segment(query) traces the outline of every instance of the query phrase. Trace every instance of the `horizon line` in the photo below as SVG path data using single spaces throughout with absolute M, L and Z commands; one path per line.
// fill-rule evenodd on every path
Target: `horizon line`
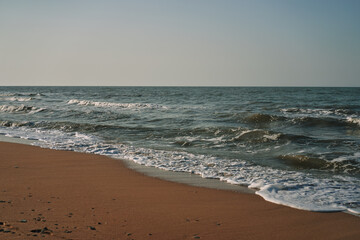
M 239 86 L 230 86 L 206 85 L 193 85 L 195 86 L 187 85 L 173 85 L 175 86 L 167 85 L 100 85 L 102 86 L 96 85 L 0 85 L 0 87 L 178 87 L 178 88 L 182 87 L 186 88 L 187 87 L 199 87 L 197 88 L 206 87 L 212 88 L 221 87 L 228 88 L 232 87 L 257 88 L 255 87 L 263 88 L 267 88 L 265 87 L 271 88 L 275 87 L 276 88 L 325 88 L 359 88 L 360 86 L 309 86 L 303 85 L 305 86 L 291 86 L 287 85 L 281 86 L 277 85 L 273 86 L 264 85 L 266 86 L 253 86 L 249 85 Z

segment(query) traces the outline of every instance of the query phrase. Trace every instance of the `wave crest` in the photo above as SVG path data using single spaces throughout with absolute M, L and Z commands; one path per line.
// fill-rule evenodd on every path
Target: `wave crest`
M 265 114 L 255 113 L 245 118 L 245 121 L 251 123 L 263 124 L 268 123 L 279 120 L 279 117 L 271 115 Z
M 113 107 L 117 108 L 134 109 L 146 109 L 144 108 L 153 109 L 167 109 L 167 107 L 156 104 L 144 103 L 123 103 L 103 102 L 99 102 L 87 100 L 84 100 L 72 99 L 67 102 L 69 104 L 73 104 L 87 106 L 104 107 L 108 107 L 113 108 Z
M 348 117 L 347 116 L 346 120 L 348 123 L 353 124 L 360 126 L 360 118 Z
M 6 101 L 10 101 L 25 102 L 30 101 L 34 99 L 35 98 L 29 97 L 28 98 L 22 97 L 2 97 L 2 100 Z
M 343 158 L 335 159 L 331 161 L 328 161 L 324 159 L 315 157 L 311 157 L 304 155 L 280 155 L 278 158 L 286 164 L 295 167 L 299 169 L 311 169 L 328 170 L 338 172 L 344 172 L 354 174 L 360 173 L 360 169 L 356 160 L 348 158 L 344 159 Z
M 17 106 L 13 105 L 0 105 L 0 112 L 18 113 L 35 113 L 40 112 L 46 110 L 45 108 L 39 108 L 31 106 L 21 105 Z

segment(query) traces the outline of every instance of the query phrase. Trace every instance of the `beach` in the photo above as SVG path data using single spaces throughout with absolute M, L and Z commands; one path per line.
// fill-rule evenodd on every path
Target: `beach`
M 299 210 L 267 202 L 257 195 L 230 191 L 195 187 L 150 177 L 126 168 L 124 162 L 99 155 L 44 149 L 38 147 L 13 143 L 1 142 L 0 147 L 0 232 L 0 239 L 35 239 L 39 238 L 50 239 L 358 239 L 360 235 L 360 218 L 344 213 L 322 213 Z

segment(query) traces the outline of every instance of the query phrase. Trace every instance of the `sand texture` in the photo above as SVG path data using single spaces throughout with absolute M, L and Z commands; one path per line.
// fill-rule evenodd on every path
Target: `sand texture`
M 170 182 L 147 176 L 126 168 L 121 161 L 108 158 L 103 156 L 45 149 L 33 146 L 1 142 L 0 147 L 0 239 L 153 239 L 157 240 L 184 239 L 330 239 L 360 239 L 360 218 L 344 213 L 318 213 L 298 210 L 266 202 L 257 195 L 188 186 L 183 184 Z

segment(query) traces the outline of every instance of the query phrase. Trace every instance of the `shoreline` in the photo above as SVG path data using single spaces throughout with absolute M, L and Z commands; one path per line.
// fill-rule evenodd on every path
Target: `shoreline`
M 42 236 L 47 239 L 218 239 L 306 239 L 357 239 L 360 235 L 360 218 L 344 213 L 323 213 L 303 211 L 267 202 L 259 196 L 252 194 L 190 186 L 147 176 L 128 168 L 121 161 L 99 155 L 47 149 L 23 144 L 0 142 L 0 205 L 1 213 L 0 238 L 13 239 L 30 239 Z
M 108 157 L 122 162 L 126 165 L 125 166 L 137 172 L 142 173 L 148 176 L 157 178 L 172 182 L 181 183 L 192 186 L 209 188 L 222 190 L 226 190 L 251 194 L 255 194 L 256 190 L 255 189 L 251 189 L 245 186 L 230 184 L 222 181 L 218 179 L 204 178 L 196 174 L 184 172 L 180 172 L 170 171 L 165 170 L 154 167 L 141 165 L 130 160 Z M 38 140 L 29 140 L 21 138 L 8 137 L 0 134 L 0 142 L 6 142 L 23 144 L 33 146 L 37 146 L 31 144 Z
M 265 201 L 273 203 L 279 205 L 289 207 L 295 209 L 307 211 L 312 211 L 288 205 L 266 199 L 261 195 L 256 193 L 259 189 L 254 188 L 250 188 L 244 185 L 232 184 L 225 182 L 215 178 L 204 178 L 197 174 L 185 172 L 170 171 L 151 166 L 142 165 L 131 160 L 117 158 L 109 156 L 104 156 L 115 160 L 120 161 L 128 168 L 145 175 L 150 177 L 154 177 L 160 179 L 172 182 L 185 184 L 191 186 L 208 188 L 213 189 L 224 190 L 237 192 L 251 194 L 255 194 L 261 197 Z M 33 146 L 39 146 L 37 145 L 32 145 L 39 140 L 32 140 L 16 137 L 10 137 L 0 134 L 0 142 L 6 142 L 23 144 Z M 355 216 L 360 217 L 359 213 L 347 210 L 330 210 L 328 211 L 313 211 L 316 212 L 322 212 L 326 213 L 335 212 L 341 212 Z

